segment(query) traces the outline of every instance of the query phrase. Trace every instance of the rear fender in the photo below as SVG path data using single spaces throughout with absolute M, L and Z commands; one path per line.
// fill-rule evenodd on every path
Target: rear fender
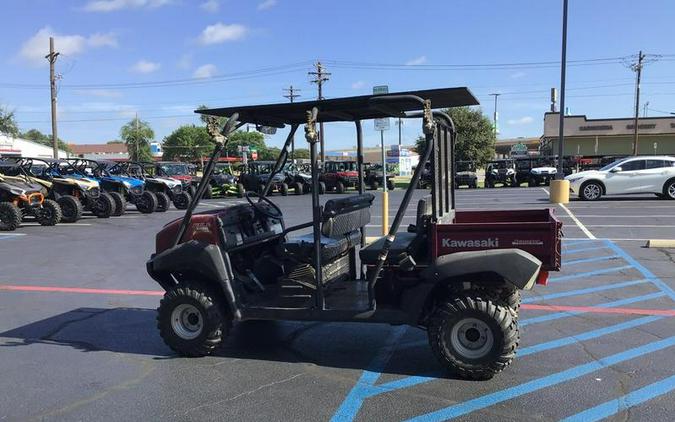
M 218 246 L 192 240 L 178 245 L 153 256 L 146 264 L 148 274 L 163 288 L 167 290 L 177 285 L 176 280 L 181 274 L 196 274 L 203 280 L 207 280 L 220 288 L 235 318 L 240 318 L 241 314 L 237 305 L 230 274 L 224 258 Z

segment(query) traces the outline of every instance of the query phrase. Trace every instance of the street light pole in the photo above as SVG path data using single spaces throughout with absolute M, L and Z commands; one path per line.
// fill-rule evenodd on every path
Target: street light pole
M 497 112 L 498 97 L 502 94 L 498 93 L 492 93 L 488 95 L 494 96 L 494 113 L 493 117 L 494 123 L 494 128 L 495 138 L 497 137 L 498 131 L 498 110 Z
M 558 149 L 557 172 L 557 179 L 560 180 L 564 179 L 563 163 L 564 145 L 564 133 L 565 93 L 566 71 L 566 60 L 567 38 L 568 3 L 568 0 L 563 0 L 563 12 L 562 35 L 561 73 L 560 100 L 559 123 Z

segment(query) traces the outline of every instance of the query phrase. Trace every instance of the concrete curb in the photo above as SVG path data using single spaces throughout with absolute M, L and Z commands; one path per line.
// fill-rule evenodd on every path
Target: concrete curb
M 651 239 L 647 241 L 646 247 L 649 248 L 675 248 L 675 239 Z

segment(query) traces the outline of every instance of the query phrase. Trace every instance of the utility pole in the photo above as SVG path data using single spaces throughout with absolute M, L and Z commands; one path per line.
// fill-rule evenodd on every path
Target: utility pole
M 50 80 L 51 102 L 51 112 L 52 134 L 53 158 L 58 159 L 58 144 L 57 121 L 56 105 L 57 99 L 56 79 L 55 72 L 55 63 L 60 53 L 54 51 L 54 37 L 49 37 L 50 49 L 49 54 L 44 57 L 49 61 L 50 67 Z
M 492 93 L 488 95 L 494 96 L 494 113 L 493 117 L 494 121 L 494 128 L 495 138 L 497 137 L 498 131 L 498 110 L 497 112 L 498 97 L 502 94 L 498 93 Z
M 398 128 L 398 138 L 399 156 L 400 154 L 402 143 L 402 126 L 403 122 L 401 117 L 399 117 L 397 122 Z
M 295 98 L 300 97 L 300 94 L 295 93 L 300 90 L 290 85 L 289 88 L 283 90 L 287 92 L 282 96 L 289 99 L 290 103 L 293 103 Z M 294 136 L 291 141 L 291 162 L 295 164 L 295 159 L 294 155 L 295 151 Z
M 321 63 L 318 60 L 315 66 L 317 71 L 309 72 L 307 73 L 314 78 L 310 81 L 313 83 L 316 83 L 318 88 L 318 100 L 323 100 L 322 86 L 324 82 L 328 81 L 331 73 L 326 72 Z M 320 156 L 322 163 L 325 162 L 325 150 L 324 133 L 324 129 L 323 122 L 319 122 L 320 130 L 319 134 L 320 146 Z
M 568 0 L 563 0 L 563 11 L 562 34 L 561 61 L 561 74 L 560 97 L 559 127 L 558 146 L 557 174 L 555 179 L 564 180 L 563 158 L 564 152 L 564 130 L 565 108 L 566 80 L 567 42 Z
M 636 84 L 634 126 L 633 155 L 638 155 L 638 131 L 639 125 L 638 123 L 639 117 L 640 85 L 641 79 L 641 74 L 643 66 L 643 62 L 645 57 L 641 50 L 638 54 L 638 58 L 637 63 L 631 64 L 631 69 L 636 72 Z
M 557 89 L 554 87 L 552 87 L 550 93 L 550 102 L 551 100 L 550 111 L 553 113 L 557 112 L 556 111 L 557 95 Z

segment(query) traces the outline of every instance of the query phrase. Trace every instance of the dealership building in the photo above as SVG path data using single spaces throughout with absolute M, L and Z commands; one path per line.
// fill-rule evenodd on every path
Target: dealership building
M 634 129 L 634 118 L 589 119 L 584 115 L 566 115 L 564 125 L 564 155 L 602 156 L 613 155 L 633 155 Z M 638 119 L 638 155 L 675 155 L 675 116 L 671 117 L 646 117 Z M 541 138 L 540 151 L 542 155 L 556 155 L 558 151 L 559 119 L 560 113 L 547 112 L 544 116 L 544 132 Z
M 0 157 L 18 157 L 22 156 L 26 157 L 45 158 L 53 158 L 53 150 L 51 146 L 47 146 L 30 140 L 20 138 L 10 137 L 0 133 Z M 58 152 L 59 158 L 67 158 L 68 155 L 66 151 L 60 150 Z

